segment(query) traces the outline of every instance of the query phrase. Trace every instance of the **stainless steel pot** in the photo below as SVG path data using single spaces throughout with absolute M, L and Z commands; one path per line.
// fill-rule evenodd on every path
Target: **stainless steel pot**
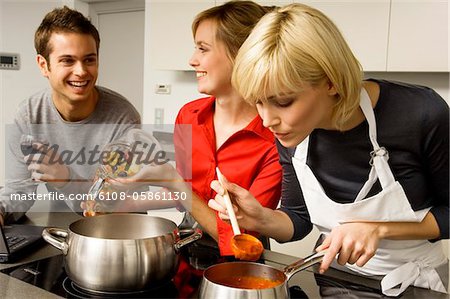
M 177 225 L 168 219 L 137 214 L 110 214 L 85 218 L 72 223 L 67 231 L 59 228 L 46 228 L 43 233 L 43 238 L 49 243 L 62 251 L 65 256 L 65 269 L 69 278 L 80 287 L 91 291 L 104 293 L 113 292 L 126 292 L 143 290 L 162 283 L 172 278 L 177 271 L 179 260 L 178 253 L 181 247 L 201 238 L 202 234 L 200 230 L 196 230 L 192 234 L 181 241 Z
M 322 261 L 325 251 L 321 251 L 298 261 L 285 267 L 283 271 L 277 269 L 268 265 L 256 263 L 244 262 L 230 262 L 214 265 L 208 268 L 204 273 L 200 288 L 199 297 L 204 299 L 215 298 L 242 299 L 259 298 L 257 299 L 289 298 L 288 287 L 288 281 L 294 274 L 315 264 Z M 242 287 L 243 278 L 252 278 L 255 282 L 259 279 L 263 281 L 270 281 L 273 286 L 264 288 L 252 289 Z

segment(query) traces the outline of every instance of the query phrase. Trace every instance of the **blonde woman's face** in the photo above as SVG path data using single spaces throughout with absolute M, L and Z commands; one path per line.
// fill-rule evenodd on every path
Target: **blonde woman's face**
M 300 92 L 296 94 L 288 94 L 278 97 L 269 97 L 268 101 L 261 102 L 257 102 L 257 109 L 259 114 L 263 120 L 263 125 L 271 130 L 283 146 L 288 147 L 294 147 L 300 144 L 315 128 L 331 129 L 331 121 L 332 109 L 335 102 L 334 93 L 334 88 L 330 88 L 327 82 L 314 87 L 309 84 L 304 84 L 304 89 Z
M 232 88 L 230 83 L 231 79 L 232 65 L 227 55 L 225 45 L 221 42 L 216 40 L 215 37 L 216 24 L 210 20 L 203 20 L 199 25 L 195 34 L 195 50 L 189 62 L 190 64 L 195 70 L 198 83 L 198 91 L 205 94 L 217 96 L 230 92 Z

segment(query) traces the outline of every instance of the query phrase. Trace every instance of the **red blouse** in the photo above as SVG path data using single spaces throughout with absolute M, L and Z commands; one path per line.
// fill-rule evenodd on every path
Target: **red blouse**
M 189 126 L 176 126 L 175 133 L 176 159 L 177 168 L 179 172 L 187 182 L 192 182 L 192 188 L 195 193 L 206 202 L 215 196 L 215 192 L 210 187 L 211 181 L 217 179 L 215 168 L 217 166 L 228 180 L 250 191 L 255 198 L 265 207 L 276 208 L 280 198 L 282 172 L 273 134 L 267 129 L 263 127 L 261 118 L 257 116 L 243 129 L 233 134 L 216 150 L 213 116 L 215 108 L 215 97 L 207 97 L 189 103 L 182 107 L 176 119 L 176 125 L 189 124 Z M 219 238 L 218 243 L 221 255 L 232 255 L 230 241 L 233 235 L 232 226 L 221 220 L 216 213 L 217 226 Z

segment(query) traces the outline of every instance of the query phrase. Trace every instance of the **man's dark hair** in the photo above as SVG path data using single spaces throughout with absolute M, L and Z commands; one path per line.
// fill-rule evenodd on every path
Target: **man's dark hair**
M 36 31 L 34 42 L 37 53 L 43 56 L 49 64 L 49 56 L 52 51 L 51 45 L 49 43 L 52 33 L 74 33 L 91 35 L 96 42 L 97 54 L 100 46 L 100 39 L 98 31 L 92 23 L 81 13 L 66 6 L 61 8 L 57 8 L 46 14 L 40 25 Z

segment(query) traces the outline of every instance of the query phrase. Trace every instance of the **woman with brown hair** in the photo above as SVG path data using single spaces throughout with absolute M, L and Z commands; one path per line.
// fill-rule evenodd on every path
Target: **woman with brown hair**
M 154 165 L 143 169 L 131 178 L 118 180 L 128 188 L 133 182 L 144 181 L 148 184 L 164 186 L 170 192 L 181 192 L 185 194 L 193 194 L 185 201 L 178 201 L 182 206 L 204 230 L 208 235 L 217 241 L 221 256 L 233 255 L 230 244 L 233 233 L 231 226 L 219 218 L 216 213 L 207 206 L 207 201 L 216 194 L 209 188 L 210 181 L 217 179 L 216 166 L 225 175 L 249 190 L 262 206 L 272 209 L 276 208 L 279 201 L 281 190 L 281 167 L 278 161 L 278 155 L 273 134 L 264 127 L 255 107 L 246 102 L 231 85 L 231 76 L 236 54 L 258 20 L 267 12 L 266 8 L 251 1 L 231 1 L 222 5 L 213 7 L 198 14 L 193 22 L 192 28 L 196 50 L 188 63 L 194 68 L 198 83 L 198 91 L 210 96 L 187 103 L 179 112 L 176 120 L 175 133 L 176 161 L 177 170 L 167 164 L 158 167 Z

